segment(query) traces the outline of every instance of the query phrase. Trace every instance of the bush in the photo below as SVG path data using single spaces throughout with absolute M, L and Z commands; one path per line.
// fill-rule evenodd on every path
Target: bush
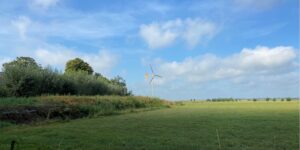
M 7 90 L 9 96 L 33 96 L 38 94 L 39 86 L 40 85 L 41 85 L 38 69 L 30 66 L 26 67 L 23 67 L 15 65 L 16 66 L 10 66 L 6 67 L 2 77 L 4 85 Z
M 3 65 L 4 69 L 3 74 L 0 79 L 0 96 L 31 96 L 60 94 L 61 95 L 122 95 L 133 95 L 127 89 L 125 80 L 118 76 L 114 79 L 110 80 L 98 73 L 94 75 L 89 72 L 85 71 L 71 71 L 61 75 L 58 71 L 53 70 L 49 67 L 45 68 L 38 66 L 36 62 L 32 59 L 27 57 L 20 57 L 14 61 L 7 63 Z
M 7 90 L 4 86 L 0 84 L 0 97 L 6 97 L 8 95 Z
M 291 101 L 293 99 L 289 98 L 286 98 L 286 101 Z

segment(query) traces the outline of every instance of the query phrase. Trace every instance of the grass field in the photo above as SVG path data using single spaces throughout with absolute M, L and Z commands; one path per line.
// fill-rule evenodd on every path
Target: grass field
M 0 149 L 9 149 L 10 141 L 17 140 L 16 149 L 23 149 L 88 149 L 156 149 L 192 149 L 215 150 L 219 149 L 226 150 L 298 150 L 299 144 L 299 106 L 296 101 L 290 102 L 280 102 L 188 102 L 183 105 L 178 105 L 168 108 L 142 112 L 93 118 L 86 118 L 68 121 L 69 122 L 58 122 L 36 125 L 21 125 L 11 126 L 0 129 Z

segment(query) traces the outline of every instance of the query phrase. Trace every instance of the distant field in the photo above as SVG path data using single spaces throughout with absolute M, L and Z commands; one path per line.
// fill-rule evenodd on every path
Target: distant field
M 0 149 L 9 149 L 9 145 L 12 140 L 17 140 L 17 149 L 80 149 L 84 150 L 89 149 L 126 149 L 130 150 L 135 149 L 192 149 L 215 150 L 219 149 L 226 150 L 299 150 L 299 106 L 296 101 L 288 102 L 271 102 L 189 102 L 169 108 L 143 112 L 93 118 L 88 118 L 73 120 L 66 122 L 60 122 L 38 125 L 23 125 L 11 126 L 0 129 Z

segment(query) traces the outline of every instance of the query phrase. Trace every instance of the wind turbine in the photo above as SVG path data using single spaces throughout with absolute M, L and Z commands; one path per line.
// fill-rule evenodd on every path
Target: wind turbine
M 151 74 L 151 78 L 149 83 L 151 86 L 151 97 L 153 97 L 153 80 L 156 78 L 161 78 L 163 77 L 159 75 L 154 73 L 153 69 L 151 64 L 150 63 Z M 149 76 L 147 72 L 146 72 L 145 77 L 147 81 L 149 77 Z

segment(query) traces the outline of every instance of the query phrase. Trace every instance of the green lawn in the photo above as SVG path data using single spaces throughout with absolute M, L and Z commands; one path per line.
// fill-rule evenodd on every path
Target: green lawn
M 217 150 L 219 146 L 217 135 L 217 130 L 219 134 L 220 144 L 221 150 L 298 150 L 299 142 L 299 106 L 297 102 L 280 102 L 275 102 L 189 102 L 182 106 L 172 106 L 172 108 L 159 109 L 157 110 L 94 118 L 88 118 L 73 120 L 66 122 L 59 122 L 34 126 L 26 125 L 11 126 L 0 129 L 0 149 L 9 149 L 9 144 L 11 140 L 17 140 L 17 149 L 85 149 L 129 149 L 127 150 L 136 149 L 192 149 Z

